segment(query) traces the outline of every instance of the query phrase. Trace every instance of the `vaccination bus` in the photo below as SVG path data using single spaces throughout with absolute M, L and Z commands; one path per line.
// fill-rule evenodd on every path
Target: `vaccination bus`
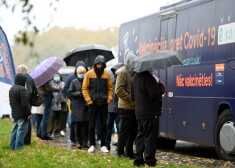
M 124 62 L 126 56 L 130 51 L 138 56 L 142 56 L 154 52 L 168 50 L 180 52 L 185 58 L 183 65 L 170 67 L 162 70 L 156 70 L 152 73 L 156 75 L 165 83 L 166 91 L 163 97 L 162 111 L 160 121 L 159 146 L 171 148 L 174 148 L 176 140 L 181 140 L 208 146 L 214 147 L 219 157 L 225 160 L 235 160 L 235 129 L 234 125 L 235 117 L 235 9 L 235 0 L 193 0 L 182 3 L 162 7 L 159 12 L 131 21 L 124 23 L 120 26 L 119 39 L 119 46 L 118 56 L 119 62 Z

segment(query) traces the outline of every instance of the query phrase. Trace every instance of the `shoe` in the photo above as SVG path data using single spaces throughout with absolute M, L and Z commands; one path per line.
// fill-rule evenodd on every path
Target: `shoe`
M 78 149 L 82 149 L 83 147 L 83 146 L 79 144 L 75 147 Z
M 145 163 L 144 160 L 141 160 L 137 159 L 139 160 L 134 160 L 133 163 L 133 165 L 137 167 L 144 166 Z
M 52 140 L 54 139 L 48 136 L 41 136 L 41 140 Z
M 61 131 L 60 134 L 61 137 L 64 137 L 65 136 L 65 132 L 63 131 Z
M 119 143 L 115 142 L 111 145 L 116 146 L 118 146 L 118 144 Z
M 88 150 L 89 153 L 94 153 L 95 151 L 95 146 L 93 145 L 91 146 L 90 147 Z
M 87 145 L 83 145 L 83 148 L 87 148 L 88 150 L 89 146 Z
M 76 146 L 77 145 L 76 141 L 72 141 L 71 144 L 72 142 L 72 146 Z
M 151 160 L 149 161 L 145 161 L 145 164 L 150 167 L 155 167 L 156 165 L 156 161 Z
M 62 137 L 59 135 L 61 134 L 57 134 L 53 137 L 58 138 Z
M 108 153 L 109 151 L 106 146 L 102 146 L 100 150 L 100 151 L 104 153 Z

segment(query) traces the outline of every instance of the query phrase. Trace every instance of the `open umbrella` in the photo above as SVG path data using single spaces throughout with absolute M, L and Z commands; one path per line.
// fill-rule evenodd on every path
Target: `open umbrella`
M 174 51 L 164 50 L 166 51 L 161 51 L 155 52 L 142 56 L 137 57 L 132 63 L 130 68 L 131 70 L 139 73 L 145 71 L 149 71 L 157 69 L 165 69 L 168 67 L 175 65 L 182 65 L 183 63 L 184 56 L 182 56 L 178 51 Z
M 32 73 L 30 74 L 31 76 L 34 80 L 37 88 L 38 88 L 44 84 L 52 78 L 59 70 L 65 63 L 63 60 L 56 57 L 49 57 L 38 65 Z
M 88 44 L 90 45 L 81 45 L 77 47 L 71 51 L 67 53 L 67 54 L 64 58 L 64 60 L 67 66 L 75 66 L 77 61 L 83 61 L 85 62 L 87 66 L 92 66 L 94 63 L 94 61 L 98 54 L 99 55 L 103 55 L 105 58 L 106 62 L 114 58 L 112 51 L 106 46 L 102 45 L 92 44 Z

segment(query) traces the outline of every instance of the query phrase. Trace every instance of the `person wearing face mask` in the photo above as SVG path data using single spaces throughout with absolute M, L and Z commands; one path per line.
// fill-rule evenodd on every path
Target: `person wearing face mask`
M 48 135 L 52 137 L 60 137 L 60 132 L 62 117 L 63 111 L 66 111 L 67 109 L 67 105 L 66 103 L 67 99 L 65 95 L 61 92 L 53 92 L 53 95 L 54 97 L 52 101 L 52 109 L 51 114 L 48 125 L 47 130 Z M 54 75 L 53 80 L 54 85 L 55 85 L 58 87 L 64 87 L 64 82 L 63 82 L 61 77 L 59 73 L 58 73 Z
M 77 78 L 73 80 L 72 81 L 71 83 L 68 91 L 71 102 L 72 118 L 72 119 L 75 123 L 75 139 L 78 144 L 77 147 L 78 149 L 87 148 L 88 148 L 88 122 L 89 118 L 88 107 L 86 102 L 82 94 L 82 86 L 84 77 L 86 73 L 86 69 L 82 66 L 79 66 L 77 69 Z

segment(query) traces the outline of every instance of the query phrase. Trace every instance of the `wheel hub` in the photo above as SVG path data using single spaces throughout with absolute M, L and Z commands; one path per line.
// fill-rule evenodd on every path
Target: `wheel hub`
M 234 122 L 228 121 L 230 122 L 226 122 L 223 126 L 220 131 L 220 142 L 222 149 L 226 152 L 224 153 L 230 154 L 234 154 L 235 152 L 235 131 Z

